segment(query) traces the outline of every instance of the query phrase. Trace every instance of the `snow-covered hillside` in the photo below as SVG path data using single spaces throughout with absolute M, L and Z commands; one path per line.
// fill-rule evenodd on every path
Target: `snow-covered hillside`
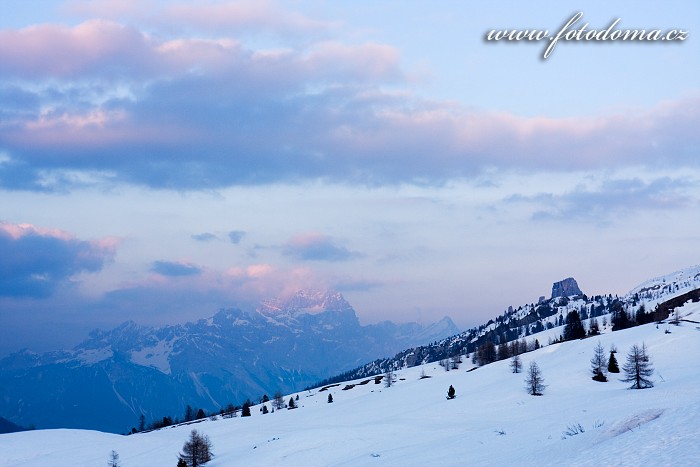
M 679 326 L 649 324 L 581 340 L 546 346 L 521 356 L 526 368 L 533 359 L 539 365 L 547 387 L 542 397 L 530 396 L 524 390 L 524 373 L 512 374 L 508 361 L 501 361 L 470 371 L 474 366 L 464 363 L 460 369 L 447 372 L 435 363 L 397 371 L 397 382 L 389 389 L 371 379 L 354 381 L 351 389 L 344 383 L 323 391 L 319 389 L 298 393 L 300 408 L 262 415 L 256 406 L 251 417 L 213 420 L 128 436 L 77 430 L 47 430 L 0 435 L 0 466 L 105 466 L 112 450 L 119 453 L 122 466 L 175 466 L 178 454 L 193 427 L 210 438 L 215 456 L 209 466 L 256 465 L 534 465 L 697 465 L 700 460 L 700 323 L 700 303 L 687 303 L 681 310 L 685 321 Z M 631 390 L 613 374 L 607 383 L 593 382 L 590 376 L 590 359 L 598 341 L 607 349 L 614 344 L 621 367 L 630 346 L 645 342 L 655 369 L 653 389 Z M 457 397 L 453 401 L 445 398 L 449 385 L 455 386 Z M 586 430 L 574 435 L 565 435 L 580 429 Z M 422 371 L 431 378 L 420 379 Z M 330 393 L 335 402 L 327 402 Z

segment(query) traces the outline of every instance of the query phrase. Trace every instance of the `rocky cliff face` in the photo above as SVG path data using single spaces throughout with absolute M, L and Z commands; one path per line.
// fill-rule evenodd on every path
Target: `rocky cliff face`
M 553 283 L 552 289 L 552 293 L 551 298 L 566 297 L 583 294 L 574 278 L 570 277 L 561 281 Z

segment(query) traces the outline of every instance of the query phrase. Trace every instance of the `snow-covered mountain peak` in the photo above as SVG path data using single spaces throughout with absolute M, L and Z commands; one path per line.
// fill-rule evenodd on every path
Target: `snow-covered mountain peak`
M 340 293 L 330 290 L 323 291 L 311 290 L 299 290 L 293 296 L 286 298 L 278 298 L 263 300 L 257 310 L 257 311 L 265 316 L 274 318 L 283 316 L 294 318 L 304 314 L 319 314 L 328 311 L 354 311 L 351 306 Z

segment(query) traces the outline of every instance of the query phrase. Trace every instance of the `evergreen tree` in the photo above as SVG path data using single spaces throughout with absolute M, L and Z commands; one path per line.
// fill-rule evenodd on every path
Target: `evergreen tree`
M 188 467 L 187 464 L 187 462 L 182 458 L 178 458 L 178 460 L 177 467 Z
M 537 363 L 533 361 L 530 364 L 525 381 L 526 385 L 526 389 L 528 393 L 535 396 L 539 396 L 543 394 L 543 392 L 546 387 L 541 371 Z
M 627 359 L 623 367 L 626 377 L 621 381 L 628 382 L 633 382 L 631 389 L 639 389 L 650 388 L 654 386 L 653 382 L 648 378 L 653 374 L 654 370 L 651 365 L 644 342 L 640 348 L 637 344 L 634 344 L 627 355 Z
M 585 337 L 586 333 L 582 323 L 578 312 L 574 310 L 568 313 L 566 319 L 566 324 L 564 328 L 564 339 L 567 340 L 580 339 Z
M 333 399 L 332 394 L 329 393 L 328 396 L 328 403 L 333 403 Z
M 108 467 L 120 467 L 119 459 L 119 455 L 116 451 L 112 450 L 110 454 L 110 457 L 108 463 Z
M 384 377 L 384 386 L 388 388 L 392 386 L 394 381 L 394 374 L 392 369 L 388 369 L 385 374 Z M 449 371 L 449 361 L 445 360 L 445 365 L 446 371 Z
M 288 409 L 295 409 L 296 407 L 295 401 L 293 397 L 290 397 L 288 404 Z
M 447 393 L 447 399 L 453 399 L 456 397 L 455 394 L 455 390 L 451 384 L 450 386 Z
M 210 440 L 206 435 L 200 435 L 196 430 L 192 430 L 189 440 L 183 445 L 183 451 L 180 455 L 180 459 L 185 460 L 187 467 L 194 467 L 203 466 L 212 459 L 213 455 L 211 451 L 212 447 Z
M 589 328 L 588 335 L 591 336 L 599 335 L 600 333 L 597 319 L 595 317 L 591 317 L 589 321 Z
M 284 406 L 284 402 L 282 393 L 280 391 L 276 391 L 274 395 L 273 404 L 273 408 L 278 409 L 278 410 L 283 408 Z
M 476 357 L 477 363 L 481 366 L 485 365 L 492 362 L 496 361 L 497 355 L 496 348 L 493 342 L 489 339 L 479 346 L 476 352 Z
M 636 312 L 635 317 L 636 322 L 640 325 L 645 324 L 651 322 L 651 315 L 646 313 L 645 305 L 642 303 Z
M 195 412 L 193 408 L 188 404 L 185 411 L 184 420 L 186 422 L 193 421 L 195 418 Z
M 513 373 L 520 373 L 522 370 L 522 363 L 520 358 L 519 355 L 514 355 L 511 359 L 510 363 L 510 367 Z
M 200 408 L 197 412 L 196 417 L 197 420 L 202 419 L 203 419 L 207 416 L 206 415 L 203 409 Z
M 445 358 L 446 359 L 442 359 L 439 361 L 439 365 L 443 367 L 445 370 L 446 371 L 450 371 L 450 366 L 449 359 Z M 386 387 L 390 387 L 390 384 L 389 386 Z
M 528 352 L 528 347 L 527 342 L 525 338 L 523 338 L 519 341 L 520 349 L 519 354 L 522 354 Z
M 615 356 L 615 352 L 611 351 L 610 354 L 608 364 L 608 372 L 611 373 L 619 373 L 620 371 L 618 365 L 618 363 Z
M 514 356 L 520 354 L 520 346 L 517 340 L 515 340 L 510 342 L 509 346 L 509 350 L 510 356 Z
M 251 416 L 251 413 L 250 408 L 252 404 L 252 402 L 248 399 L 242 404 L 241 415 L 243 417 L 247 417 Z
M 222 409 L 223 413 L 223 416 L 226 418 L 236 417 L 238 412 L 239 408 L 231 403 L 228 403 L 226 407 L 227 408 Z
M 616 299 L 612 305 L 612 316 L 611 318 L 612 330 L 615 331 L 628 328 L 632 326 L 628 316 L 621 302 Z
M 498 345 L 497 352 L 497 359 L 499 360 L 503 360 L 511 357 L 510 347 L 509 347 L 508 343 L 504 342 L 503 342 Z
M 606 382 L 607 378 L 605 374 L 607 369 L 607 363 L 605 357 L 605 350 L 599 341 L 594 350 L 594 355 L 591 361 L 591 370 L 593 375 L 592 378 L 593 380 L 601 382 Z
M 269 411 L 266 405 L 263 405 L 262 408 L 262 414 L 267 414 Z

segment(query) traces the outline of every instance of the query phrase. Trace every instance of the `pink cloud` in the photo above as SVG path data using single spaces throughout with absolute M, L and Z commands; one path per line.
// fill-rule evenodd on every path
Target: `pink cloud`
M 124 283 L 107 293 L 107 299 L 111 301 L 116 297 L 129 297 L 124 303 L 126 307 L 133 296 L 147 297 L 149 303 L 159 303 L 153 308 L 167 310 L 177 310 L 183 305 L 178 297 L 187 296 L 184 304 L 201 302 L 196 306 L 210 307 L 198 311 L 202 312 L 224 306 L 241 306 L 245 304 L 257 304 L 262 299 L 274 297 L 287 297 L 302 289 L 322 289 L 327 287 L 327 282 L 312 269 L 303 267 L 281 268 L 268 264 L 253 264 L 245 266 L 236 266 L 223 270 L 213 269 L 186 261 L 167 262 L 157 260 L 149 274 L 140 279 Z
M 35 225 L 25 223 L 21 224 L 16 224 L 0 221 L 0 231 L 1 231 L 14 240 L 18 240 L 22 237 L 30 235 L 37 235 L 53 237 L 63 240 L 71 240 L 75 238 L 73 235 L 58 229 L 39 227 L 33 226 Z
M 260 79 L 279 82 L 279 79 L 321 81 L 331 77 L 347 80 L 394 80 L 399 77 L 398 52 L 395 48 L 381 44 L 346 45 L 332 42 L 319 43 L 308 48 L 279 50 L 246 50 L 239 40 L 229 35 L 217 38 L 183 36 L 166 39 L 155 37 L 134 27 L 107 20 L 92 19 L 72 27 L 46 24 L 33 26 L 18 30 L 0 30 L 0 76 L 38 80 L 49 79 L 78 80 L 90 77 L 129 83 L 143 83 L 147 79 L 170 78 L 194 74 L 225 75 L 232 79 Z
M 8 30 L 0 31 L 0 74 L 31 78 L 64 78 L 96 74 L 105 74 L 105 70 L 134 73 L 151 66 L 152 61 L 149 52 L 149 39 L 139 31 L 116 23 L 100 20 L 91 20 L 71 28 L 57 25 L 38 25 L 19 30 Z M 122 70 L 112 70 L 116 67 Z
M 507 113 L 471 112 L 451 104 L 425 103 L 410 110 L 399 110 L 391 107 L 375 111 L 373 123 L 361 127 L 339 126 L 330 134 L 326 144 L 342 148 L 356 159 L 358 168 L 365 164 L 371 172 L 372 160 L 379 158 L 396 169 L 397 176 L 405 171 L 419 178 L 421 171 L 427 175 L 437 168 L 461 177 L 487 166 L 540 170 L 589 169 L 608 166 L 647 165 L 661 159 L 679 158 L 684 152 L 700 143 L 700 135 L 692 129 L 700 120 L 700 97 L 691 97 L 650 108 L 619 114 L 569 118 L 523 117 Z

